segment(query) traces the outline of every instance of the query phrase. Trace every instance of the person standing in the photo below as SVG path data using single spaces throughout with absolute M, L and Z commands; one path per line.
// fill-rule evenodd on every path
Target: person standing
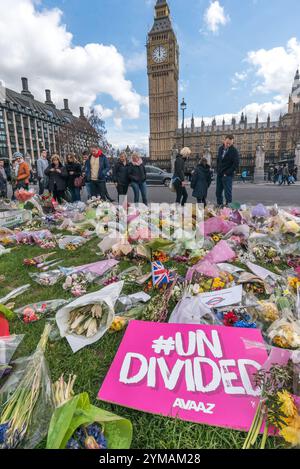
M 277 177 L 277 181 L 279 185 L 282 185 L 283 181 L 283 167 L 281 166 L 279 166 L 278 171 Z
M 174 167 L 174 173 L 172 181 L 176 191 L 176 203 L 182 206 L 186 204 L 188 198 L 188 194 L 186 189 L 185 174 L 185 165 L 187 158 L 187 153 L 182 150 L 180 154 L 177 154 Z
M 114 168 L 113 177 L 113 179 L 116 184 L 118 195 L 118 203 L 120 200 L 120 196 L 124 196 L 127 195 L 129 183 L 129 178 L 128 171 L 129 167 L 127 159 L 127 156 L 125 152 L 121 152 L 119 159 Z
M 278 170 L 277 166 L 275 166 L 273 172 L 273 180 L 274 184 L 276 184 L 278 180 Z
M 216 194 L 218 207 L 223 205 L 223 193 L 225 193 L 225 198 L 227 206 L 232 203 L 232 195 L 233 177 L 239 166 L 239 154 L 237 150 L 234 146 L 234 135 L 227 135 L 222 146 L 219 149 L 217 157 L 217 181 Z
M 294 179 L 295 182 L 297 182 L 298 168 L 299 167 L 295 166 L 292 172 Z
M 4 161 L 2 160 L 0 160 L 0 198 L 7 198 L 7 176 L 4 165 Z
M 30 172 L 30 167 L 25 161 L 22 154 L 23 153 L 17 152 L 13 154 L 13 158 L 16 162 L 16 184 L 15 189 L 18 190 L 22 188 L 26 190 L 30 189 L 29 188 Z
M 47 189 L 47 185 L 48 181 L 47 182 L 47 177 L 45 174 L 45 172 L 48 167 L 49 163 L 47 157 L 47 150 L 43 150 L 40 157 L 37 161 L 37 173 L 39 188 L 39 195 L 43 194 L 45 189 Z
M 90 156 L 89 152 L 86 150 L 85 150 L 82 155 L 83 165 L 82 170 L 83 170 L 82 174 L 84 181 L 84 185 L 86 189 L 87 195 L 87 200 L 88 200 L 92 197 L 91 186 L 91 182 L 89 181 L 87 181 L 86 172 L 86 166 Z
M 206 204 L 208 190 L 211 184 L 212 180 L 211 173 L 211 169 L 206 158 L 202 158 L 196 169 L 193 174 L 191 183 L 191 187 L 193 191 L 192 195 L 197 199 L 197 203 L 203 203 L 205 208 Z
M 106 178 L 110 168 L 109 167 L 108 159 L 107 158 L 99 147 L 95 146 L 91 146 L 91 154 L 89 158 L 86 163 L 85 168 L 86 179 L 91 185 L 91 192 L 92 196 L 97 197 L 101 196 L 101 199 L 105 201 L 107 197 Z
M 45 172 L 49 179 L 49 190 L 52 194 L 54 199 L 60 204 L 63 200 L 66 187 L 66 183 L 68 176 L 68 174 L 60 159 L 59 155 L 55 154 L 51 157 L 51 162 Z
M 128 169 L 128 175 L 129 181 L 134 193 L 134 203 L 139 203 L 140 192 L 141 193 L 143 202 L 146 205 L 148 205 L 147 198 L 146 172 L 146 170 L 143 161 L 139 154 L 133 153 L 132 157 L 132 161 Z
M 282 178 L 280 184 L 280 185 L 284 184 L 282 185 L 290 184 L 289 181 L 289 171 L 288 166 L 284 163 L 282 171 Z
M 80 201 L 80 192 L 82 184 L 82 176 L 81 178 L 82 170 L 81 165 L 77 161 L 73 154 L 67 155 L 66 169 L 68 177 L 67 178 L 67 186 L 70 191 L 72 199 L 72 203 Z

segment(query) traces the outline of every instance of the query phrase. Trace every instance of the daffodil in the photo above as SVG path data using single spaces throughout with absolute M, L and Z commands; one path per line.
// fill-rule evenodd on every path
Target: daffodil
M 285 390 L 281 391 L 280 390 L 277 394 L 281 405 L 281 410 L 285 415 L 287 417 L 295 417 L 297 414 L 297 409 L 293 398 L 291 394 Z
M 283 437 L 285 441 L 291 444 L 293 445 L 291 446 L 296 446 L 300 444 L 300 430 L 294 427 L 288 426 L 287 426 L 280 431 L 280 435 Z

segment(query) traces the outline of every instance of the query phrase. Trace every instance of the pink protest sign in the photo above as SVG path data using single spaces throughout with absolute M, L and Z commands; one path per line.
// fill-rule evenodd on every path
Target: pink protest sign
M 253 383 L 253 373 L 260 369 L 267 359 L 267 351 L 262 347 L 263 341 L 260 331 L 256 329 L 245 329 L 216 326 L 205 326 L 157 323 L 133 321 L 129 324 L 125 335 L 109 371 L 98 394 L 99 399 L 138 410 L 205 424 L 241 430 L 249 430 L 254 416 L 258 398 L 258 392 Z M 253 347 L 248 348 L 243 341 L 253 342 Z

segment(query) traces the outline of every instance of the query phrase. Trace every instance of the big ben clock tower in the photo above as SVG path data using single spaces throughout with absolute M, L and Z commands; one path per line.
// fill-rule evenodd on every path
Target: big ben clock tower
M 150 139 L 149 142 L 151 160 L 162 160 L 171 159 L 172 150 L 175 143 L 175 136 L 178 125 L 178 90 L 179 68 L 179 51 L 176 37 L 172 27 L 169 7 L 166 0 L 157 0 L 155 8 L 155 15 L 154 24 L 148 35 L 147 48 L 147 63 L 149 86 Z

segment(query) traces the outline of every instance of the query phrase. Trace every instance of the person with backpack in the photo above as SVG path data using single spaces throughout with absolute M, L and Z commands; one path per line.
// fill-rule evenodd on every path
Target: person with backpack
M 211 169 L 208 163 L 206 158 L 202 158 L 196 169 L 193 174 L 191 183 L 191 187 L 193 191 L 192 195 L 197 199 L 197 203 L 203 203 L 205 208 L 207 199 L 208 190 L 211 184 L 212 180 L 211 173 Z

